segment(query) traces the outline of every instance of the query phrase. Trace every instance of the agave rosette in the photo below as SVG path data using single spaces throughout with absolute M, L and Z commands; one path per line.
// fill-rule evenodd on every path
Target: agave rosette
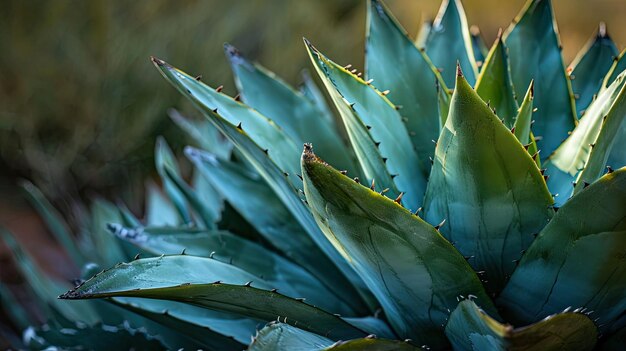
M 619 349 L 626 334 L 626 65 L 602 26 L 567 71 L 564 66 L 550 0 L 530 0 L 506 32 L 486 51 L 479 36 L 470 33 L 460 0 L 445 1 L 435 22 L 414 43 L 380 1 L 368 1 L 366 69 L 363 75 L 351 66 L 338 66 L 307 41 L 304 43 L 315 69 L 337 113 L 336 118 L 308 75 L 298 92 L 231 46 L 225 45 L 240 95 L 233 98 L 159 59 L 152 59 L 166 80 L 187 97 L 207 119 L 200 121 L 189 120 L 174 111 L 171 118 L 197 141 L 184 154 L 195 167 L 192 184 L 185 183 L 173 154 L 162 139 L 155 153 L 163 187 L 149 186 L 146 217 L 142 223 L 126 210 L 100 200 L 91 211 L 94 229 L 83 241 L 98 244 L 81 253 L 40 197 L 36 199 L 79 264 L 95 259 L 101 266 L 127 261 L 93 275 L 96 266 L 90 265 L 80 285 L 61 296 L 62 299 L 106 298 L 108 305 L 97 301 L 50 301 L 57 329 L 30 329 L 31 340 L 54 346 L 53 331 L 79 321 L 92 327 L 71 329 L 86 338 L 94 333 L 93 320 L 103 320 L 109 324 L 131 321 L 119 330 L 119 340 L 141 339 L 140 343 L 161 342 L 164 347 L 241 350 L 254 334 L 249 350 L 592 350 L 594 347 Z M 22 254 L 22 270 L 38 274 Z M 128 253 L 139 250 L 144 256 L 129 261 Z M 115 322 L 98 317 L 115 310 Z M 145 337 L 134 332 L 131 327 L 144 326 Z M 30 282 L 38 286 L 38 280 L 53 283 L 39 275 Z

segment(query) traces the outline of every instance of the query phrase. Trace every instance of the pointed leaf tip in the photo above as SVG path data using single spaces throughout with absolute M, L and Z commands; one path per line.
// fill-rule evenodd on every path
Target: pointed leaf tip
M 150 60 L 157 66 L 165 66 L 167 65 L 166 62 L 154 56 L 150 56 Z
M 464 76 L 462 70 L 460 63 L 461 62 L 457 60 L 457 77 L 462 77 Z

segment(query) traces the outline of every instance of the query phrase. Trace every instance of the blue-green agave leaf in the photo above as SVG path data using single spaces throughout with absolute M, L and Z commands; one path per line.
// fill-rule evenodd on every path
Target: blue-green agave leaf
M 0 283 L 0 307 L 12 324 L 21 330 L 23 330 L 34 323 L 34 322 L 27 312 L 20 304 L 14 293 L 3 283 Z
M 181 224 L 180 222 L 179 215 L 176 209 L 158 186 L 150 180 L 146 184 L 146 198 L 145 221 L 146 225 L 151 226 L 176 226 Z
M 365 174 L 368 182 L 373 181 L 382 189 L 388 188 L 392 191 L 390 196 L 398 196 L 400 192 L 404 193 L 403 204 L 412 209 L 417 209 L 421 204 L 426 184 L 425 174 L 420 167 L 421 163 L 409 137 L 408 133 L 400 115 L 393 105 L 384 95 L 371 85 L 344 68 L 331 61 L 305 40 L 310 57 L 340 113 Z M 361 140 L 366 140 L 365 147 L 361 147 Z M 368 131 L 364 128 L 363 124 L 368 125 Z
M 605 166 L 617 134 L 621 130 L 626 114 L 626 75 L 622 75 L 613 82 L 609 88 L 604 90 L 588 108 L 585 116 L 565 142 L 551 156 L 546 164 L 549 177 L 548 182 L 551 191 L 558 193 L 557 204 L 561 206 L 574 193 L 580 191 L 588 183 L 595 181 L 601 174 Z M 572 186 L 572 182 L 576 182 L 576 186 Z
M 222 158 L 227 159 L 231 156 L 233 148 L 233 144 L 224 136 L 220 132 L 210 121 L 204 118 L 198 119 L 192 119 L 182 115 L 177 109 L 171 109 L 167 111 L 170 119 L 190 137 L 196 143 L 194 144 L 205 150 L 215 154 Z
M 324 113 L 315 103 L 277 77 L 274 73 L 257 64 L 248 61 L 231 45 L 225 43 L 225 52 L 231 64 L 238 90 L 244 102 L 264 115 L 271 119 L 285 131 L 298 146 L 307 142 L 322 146 L 320 153 L 326 156 L 334 164 L 343 169 L 356 170 L 356 163 L 349 148 L 345 145 L 337 130 L 333 120 L 323 117 Z
M 514 88 L 520 89 L 529 85 L 530 81 L 534 79 L 535 100 L 534 105 L 538 110 L 535 114 L 534 134 L 542 138 L 538 143 L 538 147 L 545 158 L 551 154 L 567 136 L 576 124 L 576 112 L 570 79 L 566 74 L 561 53 L 561 48 L 553 15 L 551 0 L 528 0 L 524 8 L 504 35 L 504 41 L 508 48 Z
M 105 266 L 109 266 L 128 258 L 123 248 L 118 240 L 110 235 L 107 231 L 107 224 L 113 222 L 121 222 L 123 219 L 122 215 L 116 206 L 104 199 L 98 198 L 93 201 L 90 206 L 91 222 L 87 229 L 90 240 L 88 249 L 93 250 L 99 264 Z M 85 254 L 89 251 L 84 250 Z M 92 260 L 96 259 L 92 256 Z
M 248 351 L 269 351 L 280 350 L 303 351 L 318 351 L 326 349 L 326 347 L 331 346 L 334 342 L 329 338 L 309 332 L 303 330 L 287 324 L 274 321 L 268 324 L 257 333 L 249 346 Z
M 47 324 L 43 326 L 36 328 L 31 327 L 24 331 L 23 341 L 26 346 L 32 350 L 65 350 L 69 351 L 88 350 L 98 351 L 119 350 L 166 350 L 166 347 L 159 338 L 148 335 L 143 329 L 134 329 L 127 325 L 112 326 L 101 324 L 92 326 L 88 326 L 77 324 L 71 327 L 52 324 Z
M 446 333 L 454 349 L 460 351 L 479 351 L 483 350 L 498 351 L 506 351 L 510 350 L 521 351 L 541 350 L 546 351 L 573 350 L 583 351 L 592 350 L 596 342 L 598 335 L 596 327 L 589 317 L 581 313 L 568 312 L 552 315 L 536 323 L 519 328 L 514 328 L 510 325 L 499 323 L 483 311 L 471 300 L 465 300 L 460 302 L 456 309 L 452 312 L 446 326 Z
M 438 223 L 446 219 L 446 224 L 439 230 L 464 255 L 475 270 L 480 271 L 490 293 L 498 293 L 515 267 L 515 262 L 532 241 L 534 233 L 538 233 L 547 223 L 554 211 L 550 208 L 553 200 L 540 171 L 522 145 L 470 86 L 459 72 L 447 122 L 437 143 L 434 163 L 424 203 L 424 218 L 430 223 Z
M 303 183 L 297 175 L 300 171 L 299 166 L 291 162 L 294 144 L 282 131 L 278 126 L 264 116 L 235 100 L 212 89 L 183 72 L 158 59 L 152 58 L 154 64 L 166 79 L 184 95 L 192 101 L 195 105 L 224 135 L 228 137 L 238 150 L 265 180 L 314 241 L 338 268 L 345 279 L 356 287 L 360 296 L 366 298 L 370 295 L 364 288 L 363 283 L 327 240 L 321 232 L 303 201 L 295 189 Z
M 215 229 L 218 221 L 219 217 L 211 207 L 206 205 L 203 198 L 201 198 L 199 192 L 194 189 L 188 184 L 185 182 L 177 171 L 168 166 L 163 166 L 164 176 L 184 197 L 186 201 L 197 215 L 198 221 L 199 221 L 198 226 L 203 227 L 201 228 Z
M 310 73 L 307 69 L 303 69 L 301 73 L 302 79 L 302 83 L 299 87 L 299 91 L 307 98 L 316 105 L 316 106 L 322 113 L 321 117 L 333 122 L 335 119 L 333 114 L 328 105 L 324 96 L 312 78 Z
M 172 151 L 163 137 L 158 137 L 155 148 L 155 159 L 156 169 L 163 182 L 163 188 L 168 198 L 176 209 L 183 224 L 188 224 L 192 222 L 191 215 L 189 211 L 185 195 L 172 179 L 172 177 L 180 178 L 181 176 L 177 161 Z M 166 172 L 167 167 L 171 170 L 172 176 L 168 176 Z
M 197 345 L 196 347 L 204 350 L 225 351 L 240 351 L 249 341 L 250 337 L 254 332 L 257 321 L 238 318 L 220 318 L 225 314 L 186 304 L 170 301 L 133 298 L 112 298 L 111 302 L 116 305 L 155 322 L 190 339 Z M 233 332 L 238 338 L 233 337 L 229 332 Z
M 426 52 L 436 67 L 440 69 L 447 86 L 453 86 L 455 81 L 457 61 L 460 64 L 467 77 L 470 84 L 474 85 L 478 72 L 478 68 L 476 64 L 472 40 L 464 10 L 460 0 L 444 0 L 438 14 L 433 24 L 428 33 L 425 44 Z
M 296 297 L 306 297 L 309 302 L 326 310 L 345 315 L 353 315 L 354 311 L 330 288 L 327 288 L 316 278 L 303 268 L 258 244 L 224 231 L 206 231 L 190 234 L 182 234 L 175 230 L 170 234 L 153 234 L 149 228 L 128 229 L 116 224 L 110 224 L 111 231 L 119 237 L 130 242 L 153 255 L 170 255 L 183 253 L 203 257 L 210 257 L 233 265 L 264 280 L 287 296 Z
M 490 51 L 482 37 L 481 32 L 478 26 L 474 25 L 470 27 L 470 32 L 473 50 L 474 55 L 477 66 L 480 71 L 484 65 L 486 57 L 488 56 L 489 51 Z
M 507 49 L 501 38 L 501 32 L 489 52 L 489 53 L 478 77 L 475 88 L 478 95 L 492 107 L 500 118 L 504 119 L 504 123 L 510 128 L 513 127 L 518 110 L 518 105 L 516 101 L 516 96 L 511 77 Z
M 530 155 L 531 155 L 538 167 L 541 167 L 541 161 L 534 135 L 531 131 L 531 127 L 533 123 L 532 118 L 535 110 L 533 105 L 534 95 L 534 81 L 531 81 L 530 85 L 519 108 L 512 131 L 517 139 L 524 145 Z
M 364 312 L 368 309 L 359 298 L 356 290 L 347 282 L 341 276 L 334 265 L 311 239 L 284 205 L 258 175 L 230 161 L 220 160 L 213 155 L 188 147 L 185 152 L 188 157 L 194 164 L 197 170 L 218 189 L 228 201 L 265 239 L 279 250 L 287 257 L 306 269 L 340 296 L 351 296 L 345 307 L 351 306 L 358 311 Z M 344 308 L 340 308 L 335 311 L 345 314 Z
M 431 141 L 437 139 L 440 129 L 437 105 L 432 103 L 437 99 L 436 82 L 445 88 L 442 77 L 422 50 L 418 49 L 408 36 L 405 31 L 382 3 L 377 0 L 371 0 L 368 9 L 368 29 L 366 53 L 366 78 L 374 80 L 376 86 L 380 89 L 389 91 L 388 98 L 397 106 L 402 107 L 399 111 L 410 135 L 410 139 L 420 160 L 423 172 L 427 175 L 430 170 L 429 158 L 433 155 L 435 144 Z M 319 155 L 325 159 L 324 155 L 320 150 Z M 332 160 L 327 161 L 334 165 Z
M 386 322 L 383 320 L 374 316 L 367 317 L 344 317 L 344 320 L 364 331 L 382 338 L 396 339 L 397 336 Z
M 363 336 L 364 332 L 346 322 L 341 318 L 306 303 L 302 300 L 288 297 L 273 290 L 270 283 L 236 267 L 217 260 L 185 255 L 141 259 L 118 265 L 93 277 L 60 297 L 64 299 L 78 299 L 112 297 L 140 297 L 184 302 L 214 310 L 233 313 L 265 321 L 275 320 L 278 316 L 288 323 L 333 339 L 353 338 Z
M 605 23 L 601 23 L 598 30 L 585 46 L 578 54 L 570 66 L 571 72 L 570 76 L 573 91 L 576 97 L 576 107 L 577 115 L 581 118 L 584 111 L 593 100 L 597 92 L 602 88 L 603 82 L 613 63 L 619 53 L 614 41 L 607 35 Z
M 626 211 L 626 167 L 604 176 L 570 199 L 556 214 L 552 220 L 541 232 L 525 253 L 506 287 L 498 299 L 498 303 L 511 321 L 522 324 L 530 323 L 568 308 L 582 308 L 591 313 L 603 333 L 614 331 L 613 323 L 626 314 L 626 263 L 626 223 L 624 215 Z
M 434 228 L 395 202 L 353 181 L 332 168 L 314 155 L 310 146 L 305 146 L 302 163 L 305 193 L 317 222 L 331 242 L 353 266 L 379 301 L 390 323 L 398 335 L 436 348 L 446 344 L 443 334 L 443 325 L 450 309 L 456 307 L 458 295 L 475 294 L 485 308 L 496 313 L 478 278 L 466 261 Z
M 625 69 L 626 71 L 626 50 L 623 50 L 618 57 L 614 58 L 613 63 L 606 76 L 603 83 L 602 88 L 603 89 L 610 86 Z

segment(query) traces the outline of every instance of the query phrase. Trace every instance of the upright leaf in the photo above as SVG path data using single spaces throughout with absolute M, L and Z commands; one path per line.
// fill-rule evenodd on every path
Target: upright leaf
M 519 108 L 512 131 L 513 131 L 516 138 L 526 147 L 529 154 L 532 155 L 535 162 L 541 168 L 541 162 L 535 138 L 531 131 L 531 127 L 533 123 L 533 115 L 535 111 L 533 103 L 534 99 L 534 81 L 531 81 L 530 85 Z
M 623 50 L 618 57 L 614 58 L 613 63 L 604 80 L 602 88 L 603 89 L 611 85 L 624 70 L 626 70 L 626 50 Z
M 478 70 L 475 59 L 472 40 L 464 10 L 460 0 L 444 0 L 438 14 L 427 36 L 425 46 L 427 54 L 431 59 L 435 66 L 442 70 L 442 74 L 447 86 L 453 86 L 455 82 L 455 69 L 458 61 L 467 76 L 468 81 L 473 85 L 478 74 Z
M 481 271 L 487 287 L 491 293 L 498 293 L 515 267 L 515 262 L 532 241 L 534 233 L 538 233 L 550 219 L 553 212 L 550 207 L 553 201 L 540 172 L 530 156 L 511 132 L 473 90 L 459 72 L 446 124 L 437 143 L 433 168 L 425 197 L 424 218 L 431 223 L 438 223 L 446 219 L 446 225 L 441 228 L 442 233 L 464 255 L 469 257 L 469 262 L 476 271 Z
M 373 79 L 377 87 L 383 90 L 389 90 L 388 98 L 395 104 L 402 107 L 399 111 L 410 134 L 410 138 L 421 162 L 422 169 L 427 176 L 430 170 L 429 157 L 432 157 L 434 150 L 434 140 L 438 137 L 440 129 L 437 106 L 434 102 L 437 98 L 436 82 L 445 87 L 442 78 L 423 51 L 418 49 L 408 36 L 405 31 L 380 1 L 376 0 L 371 0 L 368 9 L 368 32 L 366 46 L 366 73 L 367 79 Z M 325 159 L 323 152 L 318 153 Z
M 307 46 L 311 59 L 338 108 L 356 152 L 366 174 L 368 183 L 373 179 L 382 189 L 387 188 L 394 190 L 393 183 L 398 191 L 404 193 L 403 202 L 408 208 L 417 209 L 421 204 L 426 182 L 425 173 L 420 167 L 421 163 L 411 143 L 408 132 L 393 104 L 380 92 L 368 83 L 331 61 L 323 55 L 307 41 Z M 376 158 L 377 151 L 372 156 L 372 141 L 383 158 Z M 367 139 L 367 148 L 361 148 L 358 139 Z M 366 136 L 362 136 L 364 130 L 363 123 L 367 126 L 370 139 Z M 374 178 L 374 174 L 381 174 L 381 178 Z M 371 158 L 375 158 L 374 163 L 370 162 Z M 390 193 L 396 197 L 399 193 Z M 389 173 L 384 175 L 384 169 Z
M 489 103 L 491 107 L 495 109 L 498 116 L 503 119 L 505 123 L 509 128 L 513 127 L 517 113 L 518 107 L 510 73 L 508 53 L 506 47 L 501 38 L 501 32 L 491 49 L 482 68 L 476 84 L 476 91 L 483 100 Z
M 455 350 L 464 351 L 477 351 L 481 350 L 502 351 L 512 350 L 521 351 L 541 350 L 546 351 L 573 350 L 583 351 L 592 350 L 598 337 L 595 325 L 588 317 L 580 313 L 569 312 L 553 315 L 533 324 L 519 328 L 514 328 L 509 325 L 499 323 L 484 312 L 472 300 L 465 300 L 460 302 L 456 309 L 452 312 L 446 326 L 446 333 Z
M 504 35 L 504 40 L 509 50 L 512 77 L 514 86 L 518 88 L 528 86 L 531 80 L 535 81 L 535 99 L 534 104 L 538 109 L 535 116 L 534 133 L 542 139 L 537 144 L 544 158 L 550 155 L 566 137 L 576 124 L 575 106 L 570 81 L 566 74 L 561 53 L 561 48 L 553 15 L 551 0 L 528 0 L 524 8 Z
M 176 158 L 163 137 L 159 137 L 157 140 L 155 150 L 155 157 L 156 169 L 162 179 L 164 191 L 169 199 L 176 209 L 184 225 L 192 222 L 192 221 L 184 194 L 176 185 L 174 181 L 167 175 L 166 168 L 170 169 L 175 177 L 180 177 L 180 173 Z
M 328 157 L 329 161 L 341 168 L 355 170 L 355 164 L 350 151 L 346 146 L 337 131 L 333 121 L 323 117 L 324 112 L 319 109 L 313 102 L 278 78 L 271 72 L 257 64 L 248 61 L 232 46 L 225 43 L 225 52 L 231 64 L 238 90 L 244 102 L 278 124 L 294 141 L 299 146 L 307 142 L 320 145 L 320 152 Z
M 611 38 L 607 35 L 605 23 L 601 23 L 596 34 L 590 39 L 582 50 L 578 54 L 570 66 L 571 72 L 570 77 L 572 81 L 572 88 L 576 98 L 576 111 L 578 116 L 582 117 L 583 111 L 587 108 L 594 98 L 595 94 L 601 89 L 605 77 L 612 66 L 615 59 L 619 53 L 615 44 Z
M 588 311 L 593 311 L 593 317 L 603 333 L 614 331 L 613 323 L 626 313 L 626 225 L 624 218 L 626 211 L 626 167 L 605 176 L 570 199 L 556 214 L 552 220 L 542 231 L 525 253 L 498 301 L 506 316 L 513 321 L 521 324 L 530 323 L 568 308 L 583 308 Z
M 351 180 L 329 166 L 314 155 L 310 147 L 305 147 L 302 162 L 305 193 L 317 222 L 331 242 L 352 265 L 379 301 L 390 323 L 398 335 L 435 348 L 447 345 L 441 329 L 448 315 L 448 310 L 456 306 L 458 296 L 464 294 L 475 294 L 485 308 L 496 313 L 478 278 L 464 259 L 434 228 L 393 201 Z
M 616 136 L 620 129 L 626 116 L 626 75 L 622 75 L 607 88 L 599 96 L 588 108 L 585 116 L 565 142 L 561 145 L 549 159 L 546 165 L 549 178 L 549 186 L 552 191 L 561 194 L 557 199 L 559 205 L 563 204 L 571 195 L 584 187 L 586 182 L 591 183 L 599 177 L 604 168 Z M 577 183 L 572 187 L 572 182 Z
M 470 32 L 472 43 L 473 51 L 476 63 L 480 72 L 485 62 L 486 57 L 488 56 L 489 50 L 482 37 L 481 32 L 478 26 L 474 25 L 470 27 Z

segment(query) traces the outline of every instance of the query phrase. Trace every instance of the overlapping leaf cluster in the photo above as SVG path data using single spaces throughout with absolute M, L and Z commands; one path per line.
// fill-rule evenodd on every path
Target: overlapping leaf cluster
M 626 318 L 626 177 L 626 122 L 624 61 L 602 27 L 566 72 L 549 0 L 530 0 L 510 28 L 484 53 L 479 38 L 470 34 L 460 1 L 445 1 L 436 22 L 420 35 L 421 43 L 412 42 L 381 2 L 372 0 L 369 7 L 365 74 L 333 62 L 305 40 L 311 61 L 339 115 L 336 120 L 309 76 L 298 92 L 263 68 L 246 60 L 234 47 L 225 46 L 241 94 L 233 98 L 155 57 L 152 61 L 164 77 L 202 112 L 207 119 L 198 123 L 173 112 L 172 119 L 197 140 L 198 147 L 188 147 L 184 154 L 195 166 L 192 184 L 185 183 L 173 154 L 162 139 L 157 142 L 156 157 L 163 192 L 151 185 L 144 222 L 106 202 L 94 203 L 91 232 L 84 234 L 79 248 L 34 189 L 30 189 L 54 231 L 79 264 L 95 260 L 107 269 L 100 272 L 90 263 L 79 286 L 61 295 L 61 299 L 100 299 L 76 302 L 55 300 L 49 293 L 63 289 L 41 275 L 15 245 L 22 268 L 52 319 L 51 325 L 26 332 L 28 346 L 79 344 L 113 331 L 121 341 L 147 348 L 152 341 L 169 348 L 241 349 L 254 334 L 249 350 L 443 350 L 563 350 L 618 349 L 624 345 Z M 121 327 L 101 329 L 96 320 Z M 139 250 L 145 258 L 130 259 L 129 253 Z

